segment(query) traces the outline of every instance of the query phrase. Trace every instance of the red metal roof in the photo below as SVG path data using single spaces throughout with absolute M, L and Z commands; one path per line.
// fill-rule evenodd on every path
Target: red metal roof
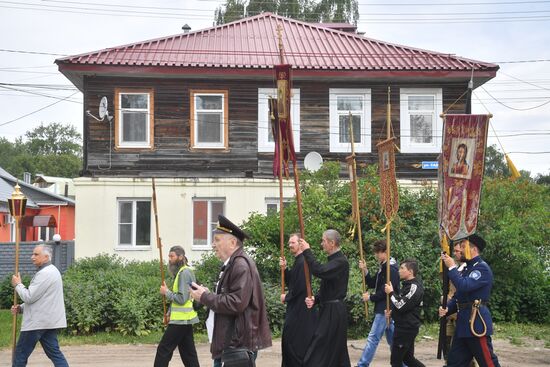
M 281 24 L 285 59 L 294 69 L 311 70 L 311 69 L 341 71 L 359 70 L 364 71 L 472 71 L 497 71 L 498 65 L 477 61 L 451 55 L 379 41 L 356 34 L 334 30 L 320 25 L 307 23 L 283 17 L 270 13 L 263 13 L 256 16 L 211 28 L 97 51 L 56 60 L 59 65 L 144 66 L 167 67 L 232 68 L 267 69 L 279 63 L 277 26 Z

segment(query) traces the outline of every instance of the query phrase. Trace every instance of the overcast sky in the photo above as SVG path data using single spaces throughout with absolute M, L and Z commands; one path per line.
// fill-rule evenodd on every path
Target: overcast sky
M 461 56 L 481 61 L 498 63 L 501 68 L 496 78 L 483 86 L 490 95 L 478 87 L 473 98 L 473 113 L 493 113 L 492 124 L 503 146 L 518 168 L 537 173 L 550 173 L 550 1 L 478 0 L 452 0 L 448 2 L 427 0 L 358 0 L 360 4 L 358 30 L 375 39 Z M 194 31 L 213 26 L 214 10 L 224 1 L 208 0 L 17 0 L 0 1 L 0 135 L 11 140 L 40 125 L 53 122 L 72 123 L 82 132 L 82 97 L 53 63 L 56 58 L 181 33 L 181 27 L 187 23 Z M 498 144 L 490 129 L 489 144 Z

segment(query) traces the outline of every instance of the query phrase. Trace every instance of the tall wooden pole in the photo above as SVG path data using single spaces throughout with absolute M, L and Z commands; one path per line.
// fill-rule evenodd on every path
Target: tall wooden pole
M 159 232 L 159 225 L 157 205 L 155 179 L 153 176 L 152 181 L 152 186 L 153 194 L 152 198 L 155 222 L 156 236 L 157 245 L 159 252 L 159 260 L 161 279 L 161 284 L 165 284 L 165 279 L 164 264 L 162 250 L 162 245 L 161 238 Z M 167 307 L 166 296 L 164 295 L 162 296 L 163 308 L 163 321 L 164 325 L 168 325 Z
M 301 194 L 299 184 L 299 177 L 297 165 L 293 161 L 293 167 L 295 188 L 297 205 L 298 214 L 300 226 L 300 232 L 301 238 L 305 238 L 304 222 L 303 219 Z M 280 209 L 281 217 L 282 218 L 283 207 L 282 199 L 283 195 L 282 190 L 282 168 L 283 170 L 282 161 L 283 157 L 282 142 L 282 132 L 280 124 L 278 124 L 279 130 L 279 141 L 280 163 L 281 161 L 279 172 L 281 205 Z M 307 261 L 304 261 L 304 272 L 307 295 L 310 299 L 313 296 L 311 288 L 310 275 L 309 267 Z M 282 40 L 282 28 L 279 24 L 277 27 L 279 52 L 280 63 L 284 65 L 284 50 Z M 281 223 L 281 241 L 283 247 L 283 228 Z M 291 122 L 290 118 L 290 110 L 291 106 L 288 106 L 289 120 Z M 292 134 L 292 130 L 287 133 Z M 291 93 L 290 89 L 287 93 Z M 291 84 L 289 82 L 289 89 Z M 284 286 L 283 288 L 283 294 L 284 292 Z
M 19 262 L 20 232 L 20 220 L 25 214 L 27 198 L 25 196 L 21 191 L 17 181 L 10 199 L 8 199 L 8 203 L 10 215 L 15 219 L 15 265 L 14 274 L 19 276 Z M 12 316 L 12 365 L 15 361 L 16 349 L 17 327 L 17 311 Z M 18 302 L 17 292 L 14 286 L 13 301 L 13 307 L 17 306 Z
M 358 242 L 360 260 L 364 262 L 363 244 L 362 237 L 361 219 L 360 214 L 359 205 L 358 190 L 357 179 L 356 164 L 354 146 L 354 139 L 352 115 L 351 110 L 349 113 L 350 134 L 351 150 L 351 155 L 348 162 L 350 169 L 350 180 L 352 199 L 352 205 L 355 209 L 354 214 L 355 214 L 353 219 L 355 223 L 358 233 Z M 365 277 L 366 275 L 364 269 L 361 269 L 362 277 L 362 290 L 364 294 L 366 291 L 366 284 Z M 365 315 L 368 319 L 368 303 L 364 301 Z
M 299 175 L 297 165 L 293 163 L 294 175 L 294 179 L 296 196 L 298 215 L 300 228 L 300 232 L 301 238 L 305 238 L 305 230 L 302 210 L 302 206 L 301 193 L 299 185 Z M 314 295 L 312 295 L 309 266 L 307 262 L 308 261 L 304 261 L 304 270 L 307 296 L 310 298 Z
M 279 148 L 279 170 L 278 174 L 279 184 L 279 202 L 280 236 L 280 254 L 281 258 L 284 258 L 284 206 L 283 178 L 283 150 L 281 125 L 277 120 L 278 135 L 277 143 Z M 281 268 L 281 294 L 285 294 L 285 275 L 284 270 L 285 269 Z
M 19 272 L 19 255 L 20 237 L 19 216 L 15 216 L 15 261 L 15 268 L 14 273 L 16 276 Z M 12 365 L 15 360 L 16 347 L 17 331 L 17 313 L 12 315 Z M 16 306 L 18 302 L 18 298 L 17 293 L 14 286 L 13 299 L 13 305 Z
M 391 224 L 391 219 L 386 225 L 386 246 L 387 250 L 386 269 L 386 284 L 390 284 L 391 282 L 390 266 L 391 252 L 391 242 L 390 238 Z M 390 87 L 388 85 L 387 100 L 388 98 L 387 108 L 386 131 L 387 139 L 391 138 L 391 91 Z M 386 311 L 390 311 L 390 299 L 389 294 L 386 294 Z M 386 318 L 387 327 L 389 327 L 390 323 L 389 317 Z

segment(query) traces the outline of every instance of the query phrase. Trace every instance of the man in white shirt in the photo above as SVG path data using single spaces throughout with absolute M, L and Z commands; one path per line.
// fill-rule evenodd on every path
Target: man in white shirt
M 28 359 L 39 341 L 48 357 L 53 363 L 55 367 L 65 367 L 69 366 L 63 354 L 60 350 L 57 337 L 57 331 L 61 328 L 66 328 L 66 318 L 61 273 L 51 262 L 53 249 L 47 245 L 38 245 L 33 250 L 31 258 L 34 265 L 39 269 L 32 279 L 28 288 L 22 284 L 20 274 L 13 275 L 11 282 L 19 296 L 24 303 L 12 306 L 11 310 L 12 314 L 23 313 L 23 318 L 19 338 L 17 343 L 13 367 L 23 367 L 27 365 Z

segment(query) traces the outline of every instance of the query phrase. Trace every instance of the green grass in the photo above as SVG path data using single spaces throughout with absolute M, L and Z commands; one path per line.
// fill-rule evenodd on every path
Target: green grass
M 543 341 L 544 348 L 550 348 L 550 324 L 528 324 L 506 323 L 497 323 L 495 326 L 494 338 L 499 339 L 507 339 L 513 344 L 519 346 L 527 345 L 531 341 Z M 156 344 L 161 338 L 163 331 L 153 331 L 149 335 L 143 336 L 126 336 L 116 332 L 100 332 L 89 335 L 79 335 L 75 336 L 63 333 L 60 334 L 60 343 L 63 345 L 80 345 L 89 344 L 93 345 L 112 344 Z M 9 347 L 11 343 L 12 317 L 9 310 L 0 310 L 0 349 Z M 423 324 L 420 331 L 420 336 L 429 336 L 437 341 L 439 326 L 438 322 L 430 324 Z M 206 342 L 207 338 L 205 334 L 195 334 L 195 341 L 198 343 Z M 19 324 L 22 317 L 18 317 Z
M 99 332 L 89 335 L 70 335 L 64 332 L 60 333 L 59 338 L 60 344 L 65 345 L 82 345 L 89 344 L 93 345 L 116 344 L 155 344 L 159 342 L 164 331 L 153 331 L 149 334 L 144 336 L 137 336 L 123 335 L 117 332 Z M 0 310 L 0 350 L 11 346 L 12 316 L 9 310 Z M 207 335 L 199 333 L 194 335 L 196 343 L 207 342 Z M 18 316 L 18 331 L 20 330 L 21 316 Z
M 12 345 L 12 316 L 9 310 L 0 310 L 0 348 L 4 348 Z M 21 321 L 21 317 L 18 317 L 18 329 L 19 331 Z
M 543 340 L 545 348 L 550 348 L 550 324 L 529 324 L 507 323 L 494 323 L 494 333 L 493 338 L 498 339 L 508 339 L 512 345 L 523 346 L 528 344 L 529 340 L 538 341 Z M 428 336 L 437 340 L 439 331 L 439 323 L 433 323 L 431 324 L 423 324 L 420 330 L 420 335 Z

